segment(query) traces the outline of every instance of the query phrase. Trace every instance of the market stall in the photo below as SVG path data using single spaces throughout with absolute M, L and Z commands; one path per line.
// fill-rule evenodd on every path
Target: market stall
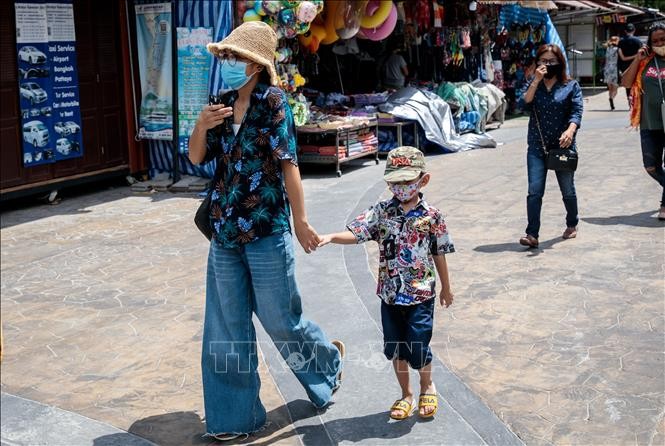
M 358 157 L 371 157 L 400 145 L 415 145 L 422 149 L 449 152 L 497 146 L 485 130 L 492 125 L 501 125 L 507 113 L 514 112 L 519 93 L 532 68 L 535 50 L 539 44 L 553 40 L 546 10 L 489 2 L 426 0 L 405 1 L 391 0 L 235 0 L 233 4 L 234 26 L 247 21 L 264 21 L 274 29 L 280 39 L 276 59 L 281 88 L 287 92 L 298 130 L 301 163 L 331 163 L 340 174 L 340 164 Z M 210 165 L 198 170 L 205 175 L 212 171 Z M 352 132 L 364 129 L 360 139 Z M 190 173 L 194 169 L 185 162 L 184 168 Z

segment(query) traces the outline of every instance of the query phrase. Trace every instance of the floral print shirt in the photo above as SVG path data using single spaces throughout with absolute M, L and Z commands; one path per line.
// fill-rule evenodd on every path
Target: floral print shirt
M 365 211 L 346 226 L 355 236 L 359 244 L 371 240 L 378 241 L 380 253 L 377 295 L 389 305 L 415 305 L 435 297 L 436 270 L 432 255 L 441 255 L 455 252 L 454 245 L 449 235 L 441 211 L 428 205 L 421 195 L 417 206 L 405 214 L 399 202 L 396 198 L 380 202 Z
M 283 180 L 281 161 L 288 160 L 297 166 L 295 126 L 291 109 L 283 91 L 275 87 L 258 84 L 251 96 L 249 107 L 237 134 L 233 132 L 230 119 L 207 132 L 207 152 L 205 162 L 217 158 L 217 168 L 213 181 L 210 215 L 214 238 L 226 248 L 234 248 L 266 236 L 290 231 L 290 211 Z M 238 96 L 236 90 L 222 95 L 221 102 L 232 107 Z

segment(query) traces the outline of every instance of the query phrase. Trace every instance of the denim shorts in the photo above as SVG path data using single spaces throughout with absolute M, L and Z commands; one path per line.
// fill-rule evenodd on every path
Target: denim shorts
M 381 312 L 384 337 L 384 353 L 387 359 L 391 360 L 396 359 L 405 360 L 414 369 L 421 369 L 432 362 L 432 353 L 429 345 L 432 336 L 434 308 L 436 297 L 422 303 L 414 305 L 389 305 L 382 301 Z

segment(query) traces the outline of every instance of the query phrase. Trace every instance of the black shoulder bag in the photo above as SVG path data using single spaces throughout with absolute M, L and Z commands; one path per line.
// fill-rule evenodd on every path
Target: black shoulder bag
M 570 148 L 563 148 L 559 147 L 548 149 L 545 142 L 540 125 L 538 115 L 534 107 L 533 111 L 536 121 L 536 126 L 540 136 L 542 147 L 546 157 L 546 166 L 548 170 L 563 171 L 569 171 L 573 172 L 576 170 L 578 162 L 578 155 L 576 151 Z
M 195 224 L 202 234 L 209 240 L 211 240 L 213 232 L 212 227 L 210 223 L 210 208 L 211 204 L 212 188 L 207 193 L 205 198 L 197 210 L 194 219 Z

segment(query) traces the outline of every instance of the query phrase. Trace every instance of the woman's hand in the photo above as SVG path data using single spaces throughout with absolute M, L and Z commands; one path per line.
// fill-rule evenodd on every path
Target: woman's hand
M 316 250 L 319 245 L 321 240 L 314 228 L 306 222 L 298 223 L 294 222 L 294 228 L 296 236 L 299 242 L 306 253 L 310 253 Z
M 636 59 L 641 62 L 642 61 L 650 56 L 650 52 L 651 52 L 648 46 L 644 45 L 638 52 L 636 56 Z
M 534 72 L 534 82 L 538 83 L 542 81 L 544 77 L 547 73 L 547 66 L 545 65 L 539 65 Z
M 575 133 L 575 131 L 571 129 L 569 129 L 562 133 L 562 134 L 559 140 L 559 144 L 561 148 L 567 148 L 571 146 L 572 144 Z
M 197 121 L 197 125 L 207 131 L 223 123 L 223 120 L 233 115 L 233 107 L 227 107 L 223 104 L 206 105 L 201 112 Z

